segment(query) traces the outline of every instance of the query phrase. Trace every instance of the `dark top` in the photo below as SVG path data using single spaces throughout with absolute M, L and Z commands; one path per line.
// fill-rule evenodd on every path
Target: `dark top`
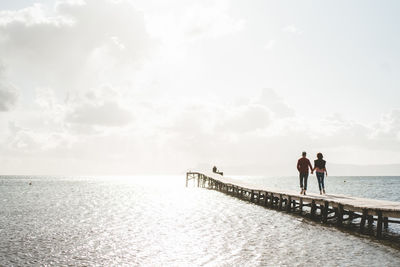
M 309 167 L 312 171 L 312 167 L 310 162 L 309 159 L 305 158 L 300 158 L 297 163 L 297 168 L 300 173 L 308 173 L 308 169 Z
M 326 161 L 322 159 L 316 159 L 318 160 L 314 160 L 314 168 L 325 169 Z

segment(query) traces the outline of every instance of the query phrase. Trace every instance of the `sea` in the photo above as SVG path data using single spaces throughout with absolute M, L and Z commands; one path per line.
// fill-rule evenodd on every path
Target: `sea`
M 193 186 L 185 187 L 185 174 L 174 176 L 91 177 L 33 176 L 0 176 L 0 266 L 400 266 L 400 249 L 368 236 L 362 236 L 298 216 L 262 207 L 213 190 Z M 370 198 L 400 201 L 400 177 L 329 177 L 325 179 L 327 193 L 335 193 Z M 284 177 L 243 176 L 234 178 L 255 184 L 284 189 L 299 190 L 298 177 Z M 315 176 L 309 176 L 309 192 L 319 192 Z M 390 225 L 390 231 L 400 233 L 400 229 Z

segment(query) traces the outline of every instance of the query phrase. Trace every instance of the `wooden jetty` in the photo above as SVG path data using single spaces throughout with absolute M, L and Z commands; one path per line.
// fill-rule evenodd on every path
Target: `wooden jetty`
M 244 200 L 266 207 L 293 213 L 297 213 L 304 216 L 308 216 L 312 219 L 327 223 L 335 224 L 340 227 L 347 221 L 352 222 L 359 219 L 359 233 L 366 233 L 366 223 L 370 231 L 376 224 L 376 230 L 374 233 L 378 239 L 382 239 L 382 234 L 383 228 L 387 229 L 390 223 L 400 223 L 400 202 L 387 201 L 362 198 L 333 194 L 328 194 L 324 195 L 314 194 L 301 195 L 297 192 L 263 187 L 263 186 L 248 184 L 244 182 L 225 177 L 216 173 L 191 171 L 186 173 L 186 186 L 188 186 L 189 180 L 193 180 L 196 186 L 211 189 L 226 193 Z

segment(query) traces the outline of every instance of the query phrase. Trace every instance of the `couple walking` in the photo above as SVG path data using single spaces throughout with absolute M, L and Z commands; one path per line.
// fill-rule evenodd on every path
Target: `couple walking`
M 317 158 L 314 162 L 314 169 L 312 166 L 309 160 L 306 156 L 306 152 L 302 152 L 302 158 L 299 159 L 297 163 L 297 168 L 299 172 L 300 184 L 301 191 L 300 194 L 302 194 L 306 195 L 307 185 L 307 181 L 309 173 L 309 167 L 312 175 L 315 169 L 318 182 L 320 192 L 321 196 L 323 192 L 325 195 L 324 180 L 325 173 L 327 177 L 328 175 L 326 167 L 326 162 L 323 158 L 322 152 L 317 154 Z

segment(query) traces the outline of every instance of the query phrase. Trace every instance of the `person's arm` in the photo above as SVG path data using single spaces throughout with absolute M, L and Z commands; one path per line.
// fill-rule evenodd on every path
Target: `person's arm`
M 327 177 L 328 175 L 327 170 L 325 166 L 325 171 Z
M 300 173 L 300 160 L 298 160 L 297 165 L 297 169 Z
M 309 160 L 308 159 L 308 164 L 311 171 L 311 174 L 313 174 L 314 169 L 313 168 Z

